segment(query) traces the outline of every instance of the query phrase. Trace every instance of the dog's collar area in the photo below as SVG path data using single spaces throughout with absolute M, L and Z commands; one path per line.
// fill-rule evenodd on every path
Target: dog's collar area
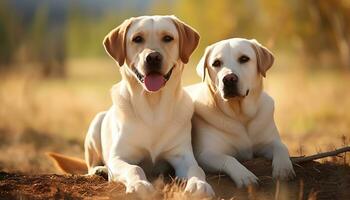
M 145 76 L 143 75 L 134 67 L 133 70 L 132 70 L 141 83 L 144 83 L 144 80 Z M 172 72 L 175 67 L 174 65 L 169 71 L 168 73 L 163 76 L 163 78 L 166 80 L 164 81 L 168 81 L 170 78 L 172 74 Z

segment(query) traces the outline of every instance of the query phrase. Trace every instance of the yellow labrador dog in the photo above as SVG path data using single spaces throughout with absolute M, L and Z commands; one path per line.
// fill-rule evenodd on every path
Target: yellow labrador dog
M 232 178 L 238 187 L 256 183 L 258 178 L 241 164 L 238 160 L 243 159 L 251 159 L 253 155 L 260 155 L 273 160 L 273 177 L 285 179 L 294 175 L 293 169 L 286 146 L 282 142 L 274 121 L 274 101 L 267 93 L 263 92 L 263 79 L 268 69 L 273 65 L 274 58 L 271 52 L 256 41 L 238 38 L 232 39 L 224 40 L 207 47 L 204 55 L 197 66 L 197 73 L 203 78 L 203 83 L 190 86 L 186 89 L 195 101 L 195 114 L 193 118 L 194 150 L 197 159 L 201 166 L 210 171 L 223 171 Z
M 85 156 L 86 164 L 70 158 L 55 154 L 50 154 L 66 172 L 84 172 L 90 174 L 108 170 L 110 180 L 122 182 L 126 187 L 126 192 L 130 193 L 145 194 L 153 190 L 153 186 L 147 179 L 143 169 L 137 164 L 146 159 L 150 159 L 154 162 L 160 159 L 168 161 L 174 168 L 177 176 L 188 179 L 185 191 L 195 194 L 212 196 L 214 193 L 210 185 L 206 182 L 204 171 L 199 167 L 192 151 L 191 138 L 191 119 L 194 109 L 193 102 L 181 86 L 181 77 L 184 66 L 188 61 L 190 56 L 197 46 L 199 41 L 199 34 L 192 28 L 173 16 L 143 16 L 126 20 L 121 25 L 110 32 L 105 38 L 103 43 L 107 52 L 119 65 L 122 79 L 118 84 L 114 85 L 111 92 L 113 104 L 108 111 L 99 113 L 92 122 L 88 131 L 85 142 Z

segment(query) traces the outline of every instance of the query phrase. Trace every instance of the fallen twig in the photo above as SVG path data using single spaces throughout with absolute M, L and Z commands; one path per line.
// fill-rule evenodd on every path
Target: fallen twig
M 336 156 L 339 154 L 350 151 L 350 146 L 346 146 L 348 147 L 345 147 L 332 151 L 320 153 L 309 156 L 291 157 L 292 162 L 295 163 L 301 163 L 306 162 L 323 158 L 327 157 Z

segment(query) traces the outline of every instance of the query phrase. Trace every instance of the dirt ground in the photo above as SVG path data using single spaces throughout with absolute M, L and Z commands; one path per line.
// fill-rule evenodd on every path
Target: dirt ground
M 251 187 L 247 189 L 237 189 L 232 182 L 227 176 L 210 174 L 207 179 L 213 187 L 217 196 L 215 199 L 326 199 L 350 199 L 350 166 L 339 162 L 309 162 L 294 166 L 297 176 L 293 181 L 285 182 L 275 182 L 271 177 L 271 162 L 261 159 L 257 159 L 243 163 L 246 167 L 254 172 L 260 179 L 259 186 Z M 93 176 L 89 177 L 76 175 L 41 174 L 35 175 L 15 173 L 0 172 L 0 199 L 135 199 L 135 196 L 126 196 L 124 193 L 125 188 L 122 184 L 116 183 L 110 183 L 103 178 L 98 176 Z M 185 184 L 167 177 L 162 179 L 157 179 L 153 181 L 158 193 L 151 196 L 150 199 L 192 199 L 191 197 L 185 196 L 182 192 Z

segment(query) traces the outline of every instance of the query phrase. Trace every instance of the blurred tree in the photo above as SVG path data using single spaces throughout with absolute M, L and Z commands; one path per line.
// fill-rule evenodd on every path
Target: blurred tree
M 90 35 L 92 30 L 87 30 L 88 20 L 84 20 L 84 16 L 79 6 L 73 3 L 72 3 L 68 11 L 67 35 L 68 51 L 71 56 L 80 56 L 84 53 L 89 49 L 87 45 L 89 44 L 89 33 Z
M 219 40 L 226 39 L 233 36 L 234 31 L 237 27 L 237 22 L 234 17 L 234 12 L 232 12 L 233 7 L 232 1 L 228 0 L 222 0 L 215 3 L 210 0 L 180 0 L 176 2 L 175 9 L 175 13 L 183 20 L 191 25 L 197 29 L 201 35 L 202 39 L 200 45 L 201 49 L 206 46 Z
M 122 9 L 116 13 L 115 10 L 106 10 L 102 13 L 96 14 L 92 14 L 82 9 L 81 5 L 72 2 L 68 10 L 66 32 L 67 40 L 67 44 L 68 54 L 73 57 L 93 57 L 97 56 L 106 55 L 103 47 L 102 42 L 105 36 L 110 31 L 121 23 L 127 18 L 134 16 L 135 11 L 131 9 L 125 10 Z
M 349 39 L 350 31 L 349 27 L 350 25 L 350 8 L 348 2 L 340 0 L 334 0 L 330 1 L 326 0 L 311 0 L 309 1 L 301 1 L 297 4 L 294 4 L 294 17 L 296 21 L 296 34 L 300 37 L 303 42 L 304 50 L 304 54 L 308 56 L 316 65 L 326 61 L 322 58 L 332 58 L 332 64 L 341 66 L 345 69 L 350 70 L 350 37 Z
M 178 17 L 198 30 L 201 36 L 201 41 L 199 47 L 199 49 L 196 54 L 202 53 L 204 48 L 209 45 L 220 40 L 227 39 L 233 37 L 237 37 L 258 38 L 262 36 L 265 37 L 263 27 L 261 24 L 262 20 L 260 17 L 263 13 L 258 11 L 260 8 L 257 0 L 240 0 L 232 2 L 231 0 L 222 0 L 215 2 L 208 0 L 191 0 L 165 1 L 155 0 L 152 5 L 151 14 L 164 14 L 175 13 Z
M 28 61 L 37 63 L 38 69 L 44 76 L 64 77 L 66 73 L 65 70 L 65 60 L 66 56 L 65 51 L 65 42 L 64 29 L 65 19 L 64 6 L 56 2 L 45 2 L 29 1 L 21 2 L 17 0 L 7 1 L 9 0 L 0 1 L 0 68 L 7 69 L 16 67 L 11 62 L 21 61 L 28 62 Z
M 9 12 L 9 7 L 6 1 L 0 1 L 0 70 L 4 70 L 6 66 L 8 66 L 9 63 L 13 61 L 16 48 L 16 45 L 18 45 L 18 41 L 16 40 L 17 26 L 16 18 L 13 12 Z
M 71 1 L 67 0 L 57 1 L 35 0 L 2 0 L 0 4 L 0 66 L 4 66 L 17 58 L 17 54 L 27 48 L 27 59 L 40 63 L 42 73 L 47 76 L 57 76 L 64 77 L 66 72 L 65 62 L 67 56 L 76 57 L 88 57 L 105 55 L 101 43 L 105 35 L 113 28 L 119 25 L 123 20 L 132 16 L 159 14 L 175 14 L 181 19 L 195 28 L 201 35 L 201 42 L 195 56 L 200 56 L 206 46 L 217 41 L 233 37 L 255 38 L 265 45 L 273 50 L 286 51 L 292 56 L 301 57 L 310 62 L 312 66 L 328 66 L 350 70 L 350 0 L 288 0 L 284 1 L 276 0 L 219 0 L 214 2 L 210 0 L 137 0 L 127 3 L 121 0 L 114 1 L 110 0 L 98 2 L 92 0 L 86 1 Z
M 65 19 L 64 12 L 60 12 L 56 14 L 50 10 L 48 4 L 42 4 L 37 7 L 30 29 L 28 37 L 28 42 L 30 46 L 32 58 L 39 63 L 41 68 L 40 70 L 42 74 L 46 77 L 61 77 L 61 78 L 66 76 L 66 67 L 65 62 L 66 58 L 65 35 Z

